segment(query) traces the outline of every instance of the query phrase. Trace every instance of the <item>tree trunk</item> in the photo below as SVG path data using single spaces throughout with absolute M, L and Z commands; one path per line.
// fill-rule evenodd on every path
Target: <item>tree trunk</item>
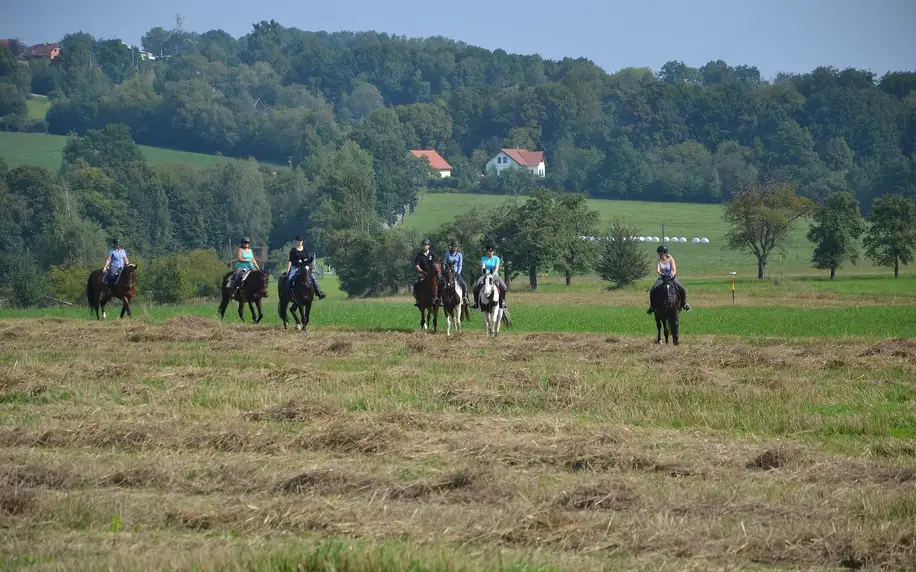
M 758 258 L 758 279 L 764 279 L 765 266 L 766 264 L 765 260 L 761 258 Z
M 571 273 L 567 272 L 565 276 L 565 283 L 567 287 L 571 285 Z
M 529 272 L 530 288 L 533 292 L 536 290 L 538 285 L 537 282 L 537 268 L 534 264 L 529 267 Z
M 894 273 L 895 279 L 899 277 L 899 257 L 895 255 L 894 262 Z
M 830 280 L 833 280 L 835 277 L 835 272 L 836 268 L 835 267 L 831 267 L 830 270 Z

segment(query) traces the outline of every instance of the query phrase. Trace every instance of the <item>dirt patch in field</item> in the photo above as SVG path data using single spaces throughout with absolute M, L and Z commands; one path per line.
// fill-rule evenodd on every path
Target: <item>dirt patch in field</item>
M 383 454 L 396 449 L 399 444 L 405 442 L 405 436 L 399 429 L 390 426 L 374 423 L 368 420 L 355 420 L 351 421 L 335 421 L 315 432 L 309 431 L 301 433 L 293 442 L 293 447 L 302 450 L 321 450 L 345 453 L 376 454 Z
M 280 406 L 261 411 L 252 411 L 246 412 L 243 416 L 246 420 L 253 421 L 305 422 L 329 418 L 339 411 L 323 404 L 311 402 L 299 402 L 289 401 Z
M 861 354 L 863 357 L 878 356 L 878 355 L 891 357 L 906 358 L 916 358 L 916 341 L 900 338 L 894 338 L 879 343 L 869 347 Z
M 641 503 L 639 495 L 623 484 L 603 484 L 597 485 L 580 487 L 569 493 L 564 494 L 557 499 L 556 503 L 560 506 L 571 509 L 580 510 L 609 510 L 614 511 L 631 509 Z
M 61 468 L 30 465 L 24 466 L 8 466 L 0 468 L 0 486 L 15 488 L 30 488 L 41 487 L 61 489 L 67 489 L 78 485 L 80 481 L 79 477 Z

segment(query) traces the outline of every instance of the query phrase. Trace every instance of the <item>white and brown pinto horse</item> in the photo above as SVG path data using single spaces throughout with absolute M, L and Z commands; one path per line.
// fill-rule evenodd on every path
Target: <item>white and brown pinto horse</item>
M 496 337 L 498 336 L 503 316 L 503 310 L 500 303 L 500 294 L 499 289 L 496 285 L 493 275 L 488 271 L 484 276 L 483 283 L 480 289 L 478 303 L 479 308 L 485 315 L 485 324 L 488 336 Z
M 462 326 L 462 320 L 469 319 L 469 311 L 467 307 L 463 302 L 465 293 L 452 268 L 449 264 L 444 267 L 444 277 L 445 283 L 442 298 L 443 309 L 447 320 L 447 336 L 450 336 L 452 324 L 454 321 L 456 333 L 460 333 Z

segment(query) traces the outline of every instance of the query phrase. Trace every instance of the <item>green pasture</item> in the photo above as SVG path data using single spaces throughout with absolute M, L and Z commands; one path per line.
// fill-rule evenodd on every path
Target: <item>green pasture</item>
M 64 136 L 27 133 L 19 133 L 1 132 L 0 137 L 0 156 L 11 167 L 27 164 L 40 166 L 55 172 L 59 169 L 67 138 Z M 186 152 L 156 147 L 141 146 L 141 150 L 148 162 L 155 164 L 187 164 L 197 166 L 207 166 L 215 164 L 224 158 L 220 156 Z
M 750 253 L 738 252 L 724 248 L 724 240 L 728 227 L 722 219 L 723 205 L 683 203 L 664 203 L 636 201 L 589 200 L 589 206 L 598 212 L 600 217 L 599 230 L 603 230 L 615 218 L 620 218 L 640 229 L 643 236 L 687 238 L 687 243 L 669 243 L 670 252 L 677 259 L 680 276 L 727 276 L 729 271 L 736 271 L 739 276 L 755 278 L 757 271 L 756 260 Z M 494 208 L 513 198 L 494 195 L 425 192 L 413 214 L 404 218 L 403 226 L 423 234 L 431 233 L 459 213 L 474 207 L 485 210 Z M 818 274 L 822 272 L 812 268 L 810 263 L 813 246 L 804 238 L 809 224 L 801 220 L 796 226 L 784 250 L 772 253 L 767 266 L 767 276 L 773 278 L 783 275 Z M 839 275 L 848 274 L 873 273 L 880 270 L 863 258 L 857 265 L 847 265 L 838 271 Z M 693 237 L 710 239 L 710 244 L 694 244 L 690 242 Z M 652 242 L 644 247 L 653 255 L 658 243 Z
M 45 97 L 37 97 L 33 96 L 26 101 L 27 111 L 29 118 L 34 119 L 44 119 L 51 105 L 50 100 Z
M 853 336 L 858 337 L 913 337 L 913 326 L 916 322 L 916 277 L 892 278 L 870 276 L 834 280 L 800 279 L 780 283 L 741 280 L 737 287 L 737 304 L 731 305 L 730 284 L 725 280 L 706 279 L 688 283 L 694 311 L 680 314 L 684 336 L 714 335 L 785 337 Z M 646 281 L 623 292 L 609 292 L 598 283 L 586 283 L 567 290 L 563 286 L 551 284 L 535 294 L 521 290 L 510 297 L 514 327 L 506 332 L 569 332 L 632 335 L 651 335 L 655 332 L 654 319 L 646 313 Z M 412 331 L 418 327 L 418 312 L 408 297 L 380 300 L 348 300 L 340 291 L 333 276 L 327 276 L 322 282 L 329 295 L 327 299 L 315 302 L 312 315 L 312 328 L 394 331 Z M 216 301 L 210 301 L 178 306 L 161 306 L 140 300 L 134 306 L 134 316 L 157 323 L 181 315 L 216 317 Z M 81 307 L 22 310 L 0 310 L 0 318 L 43 317 L 55 316 L 72 319 L 89 319 L 87 308 Z M 276 290 L 274 285 L 264 304 L 265 317 L 261 325 L 274 326 L 279 324 Z M 472 330 L 482 329 L 481 315 L 475 311 L 468 327 Z M 234 303 L 227 309 L 226 320 L 231 323 L 238 322 Z M 116 300 L 108 307 L 109 317 L 116 317 L 121 305 Z M 818 305 L 826 298 L 831 303 L 827 306 Z M 445 328 L 445 318 L 441 315 L 440 328 Z M 246 306 L 246 320 L 250 319 Z

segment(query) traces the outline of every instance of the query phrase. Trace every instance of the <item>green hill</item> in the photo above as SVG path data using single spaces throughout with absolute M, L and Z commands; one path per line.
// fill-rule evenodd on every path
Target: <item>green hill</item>
M 60 167 L 62 152 L 67 140 L 65 136 L 23 133 L 0 132 L 0 155 L 9 166 L 13 167 L 24 164 L 38 165 L 56 172 Z M 220 160 L 222 156 L 200 154 L 146 146 L 140 146 L 142 152 L 148 161 L 155 164 L 188 164 L 200 166 L 205 166 L 214 164 Z

